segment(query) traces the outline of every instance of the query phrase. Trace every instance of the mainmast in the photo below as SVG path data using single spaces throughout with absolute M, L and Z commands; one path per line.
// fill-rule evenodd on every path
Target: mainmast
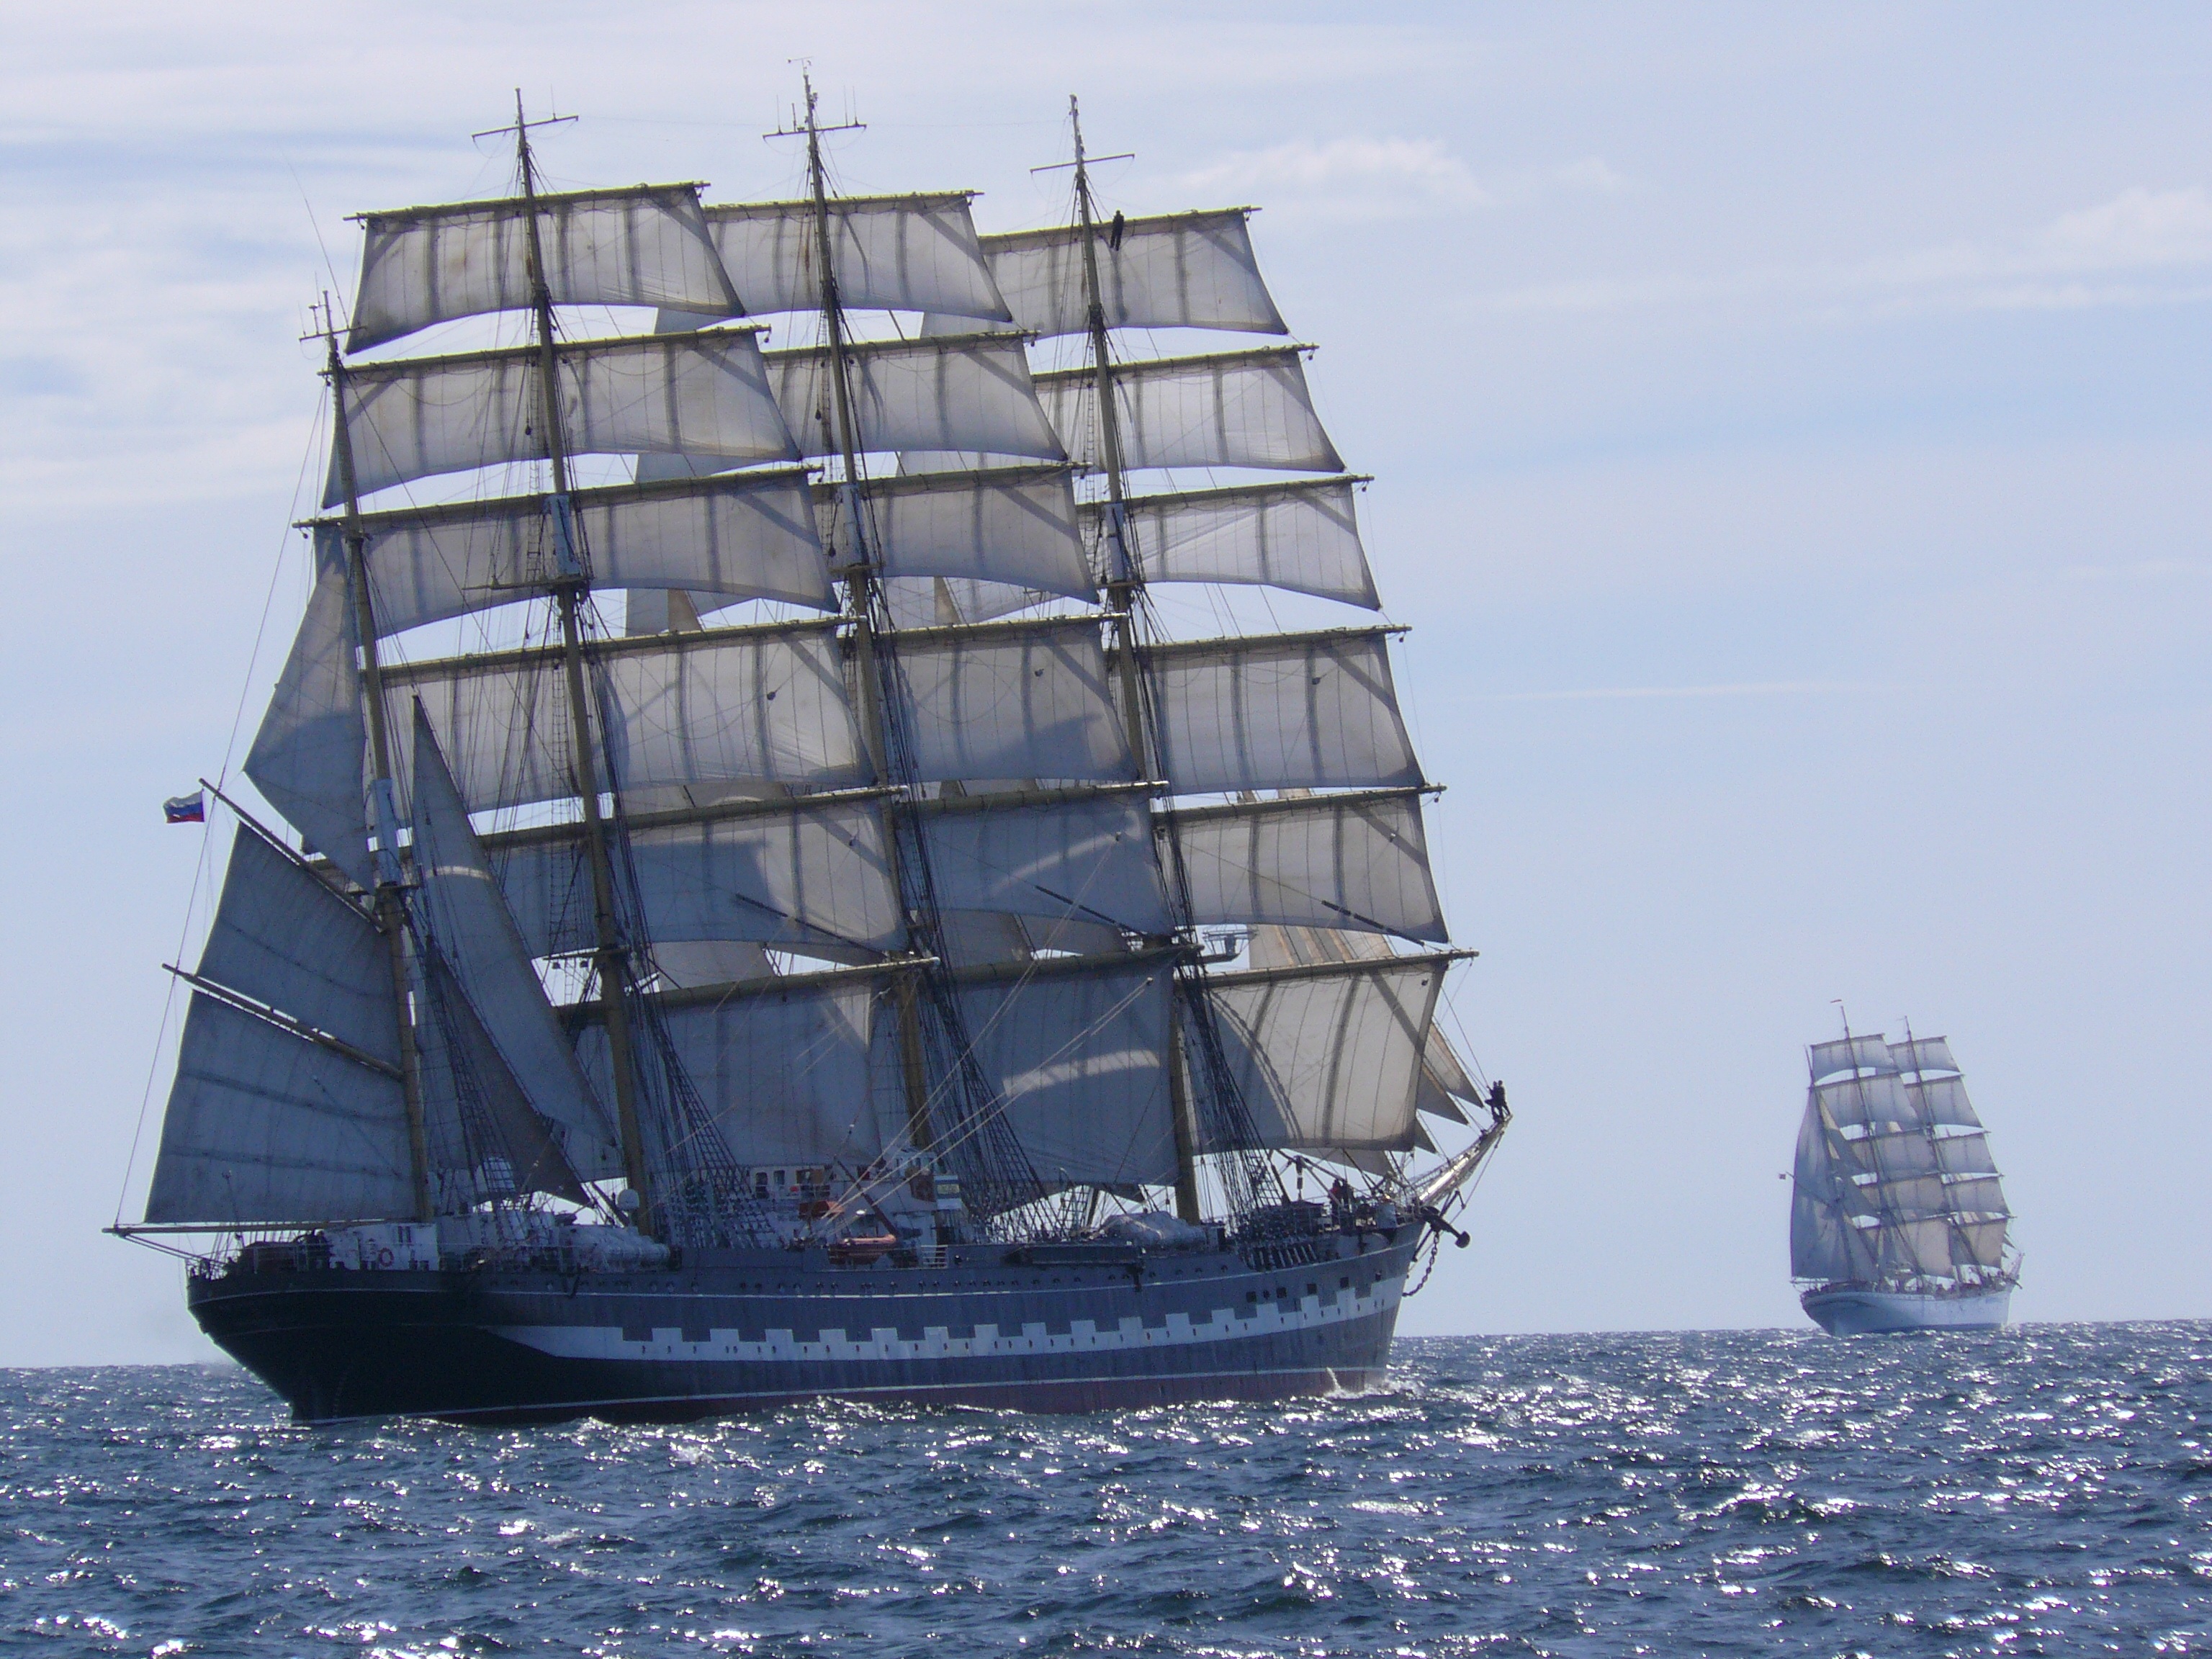
M 1075 196 L 1081 235 L 1087 323 L 1108 497 L 1104 523 L 1108 556 L 1106 586 L 1130 751 L 1142 777 L 1161 776 L 1156 745 L 1148 744 L 1142 671 L 1138 651 L 1137 607 L 1140 601 L 1143 578 L 1130 543 L 1122 449 L 1097 242 L 1096 215 L 1076 94 L 1070 94 L 1069 106 L 1074 156 Z M 1168 1076 L 1176 1164 L 1176 1194 L 1178 1218 L 1194 1224 L 1203 1218 L 1197 1180 L 1197 1133 L 1186 1074 L 1180 1008 L 1171 1005 L 1169 1029 Z
M 527 269 L 536 324 L 542 428 L 552 485 L 548 499 L 556 566 L 550 587 L 559 611 L 576 784 L 582 807 L 586 854 L 592 882 L 596 948 L 592 959 L 605 1025 L 624 1171 L 629 1188 L 638 1197 L 637 1224 L 652 1230 L 652 1196 L 638 1109 L 635 1070 L 628 1006 L 629 956 L 616 909 L 613 871 L 602 809 L 583 641 L 582 608 L 590 590 L 590 574 L 578 546 L 560 416 L 557 355 L 550 289 L 544 273 L 533 159 L 527 134 L 532 124 L 526 118 L 518 89 L 515 137 L 526 233 Z
M 346 558 L 346 580 L 358 636 L 361 691 L 367 712 L 372 765 L 370 797 L 378 843 L 374 914 L 389 954 L 398 1028 L 398 1048 L 416 1219 L 427 1221 L 434 1216 L 418 1048 L 411 1022 L 403 870 L 399 860 L 391 754 L 376 622 L 366 561 L 366 534 L 362 523 L 351 440 L 346 416 L 348 380 L 326 295 L 324 321 L 335 417 L 334 453 L 345 502 L 342 536 Z

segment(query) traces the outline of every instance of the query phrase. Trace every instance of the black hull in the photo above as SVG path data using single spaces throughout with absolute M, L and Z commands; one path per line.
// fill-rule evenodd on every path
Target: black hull
M 1000 1249 L 962 1249 L 943 1267 L 860 1269 L 833 1267 L 818 1253 L 726 1253 L 673 1269 L 582 1275 L 510 1271 L 241 1270 L 192 1280 L 189 1305 L 208 1335 L 285 1398 L 302 1422 L 413 1413 L 489 1425 L 591 1416 L 624 1421 L 684 1421 L 831 1397 L 899 1404 L 1085 1413 L 1206 1399 L 1261 1400 L 1366 1389 L 1380 1383 L 1418 1229 L 1389 1238 L 1331 1237 L 1272 1249 L 1279 1266 L 1256 1266 L 1232 1254 L 1041 1253 L 1035 1261 Z

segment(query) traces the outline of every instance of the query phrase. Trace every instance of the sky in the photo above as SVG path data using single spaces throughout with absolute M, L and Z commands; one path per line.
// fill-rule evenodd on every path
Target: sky
M 1430 833 L 1455 939 L 1482 952 L 1454 976 L 1454 1009 L 1517 1115 L 1468 1214 L 1474 1237 L 1405 1312 L 1409 1334 L 1798 1325 L 1787 1272 L 1787 1181 L 1809 1042 L 1853 1027 L 1949 1034 L 2005 1173 L 2027 1263 L 2016 1317 L 2071 1320 L 2212 1316 L 2203 1042 L 2211 972 L 2207 345 L 2212 345 L 2212 9 L 2171 5 L 1773 6 L 821 4 L 34 6 L 15 3 L 0 76 L 0 683 L 7 699 L 5 1093 L 16 1243 L 0 1267 L 0 1365 L 211 1358 L 184 1310 L 178 1266 L 98 1231 L 142 1198 L 167 1075 L 164 963 L 195 953 L 188 909 L 208 849 L 159 805 L 243 758 L 307 591 L 297 537 L 319 395 L 306 307 L 352 279 L 359 210 L 497 192 L 513 92 L 582 118 L 542 140 L 556 181 L 710 180 L 709 200 L 783 195 L 798 176 L 780 125 L 808 58 L 830 112 L 868 123 L 836 141 L 838 175 L 851 191 L 974 187 L 984 230 L 1049 222 L 1063 204 L 1066 95 L 1082 100 L 1104 199 L 1132 213 L 1255 203 L 1256 247 L 1340 451 L 1369 473 L 1362 527 L 1393 620 L 1413 624 L 1397 672 L 1428 775 L 1447 785 Z

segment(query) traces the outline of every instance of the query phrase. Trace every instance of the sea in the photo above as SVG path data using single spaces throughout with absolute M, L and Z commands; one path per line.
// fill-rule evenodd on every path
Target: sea
M 1836 1340 L 1810 1331 L 1404 1340 L 1388 1388 L 1360 1396 L 1275 1405 L 1211 1404 L 1073 1417 L 828 1405 L 685 1427 L 562 1426 L 493 1431 L 418 1422 L 300 1428 L 250 1376 L 214 1366 L 0 1372 L 0 1651 L 58 1655 L 1150 1655 L 1259 1656 L 2180 1654 L 2212 1648 L 2212 1324 L 2026 1325 L 1999 1333 Z

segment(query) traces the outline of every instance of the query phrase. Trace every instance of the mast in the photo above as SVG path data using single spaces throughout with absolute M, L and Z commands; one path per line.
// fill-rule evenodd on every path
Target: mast
M 1106 585 L 1129 746 L 1141 776 L 1157 774 L 1147 743 L 1142 672 L 1138 659 L 1136 615 L 1142 579 L 1129 543 L 1123 459 L 1097 247 L 1096 218 L 1076 94 L 1069 94 L 1076 203 L 1081 234 L 1087 319 L 1108 497 L 1105 526 L 1109 551 Z M 1176 1168 L 1175 1191 L 1178 1218 L 1194 1224 L 1203 1218 L 1197 1180 L 1197 1133 L 1184 1064 L 1184 1043 L 1178 999 L 1170 1004 L 1167 1066 Z
M 346 560 L 346 577 L 359 642 L 361 691 L 367 710 L 372 761 L 371 798 L 378 840 L 374 915 L 388 951 L 398 1025 L 400 1067 L 416 1220 L 428 1221 L 433 1218 L 420 1059 L 411 1021 L 402 869 L 399 860 L 388 729 L 374 610 L 366 564 L 366 533 L 361 520 L 356 471 L 345 407 L 349 380 L 338 347 L 333 315 L 326 295 L 325 311 L 327 371 L 332 386 L 335 455 L 344 495 L 345 515 L 342 532 Z
M 848 580 L 846 612 L 852 624 L 864 732 L 880 775 L 891 775 L 884 690 L 873 618 L 878 592 L 860 480 L 860 441 L 852 405 L 850 368 L 820 139 L 824 131 L 860 131 L 866 124 L 850 121 L 826 129 L 817 120 L 817 96 L 808 71 L 803 70 L 804 125 L 822 321 L 836 423 L 841 471 L 839 491 L 856 559 Z M 901 974 L 892 991 L 898 1020 L 902 1088 L 905 1097 L 908 1139 L 917 1152 L 927 1152 L 936 1138 L 929 1109 L 929 1083 L 921 1029 L 917 985 L 913 974 Z M 885 852 L 894 890 L 905 896 L 900 837 L 896 832 L 885 837 Z M 908 915 L 908 951 L 928 954 Z M 897 814 L 904 803 L 896 798 L 886 803 L 886 811 Z
M 556 565 L 550 587 L 560 614 L 576 785 L 582 806 L 587 859 L 592 878 L 595 942 L 592 961 L 607 1035 L 623 1159 L 629 1188 L 638 1195 L 637 1224 L 645 1231 L 652 1229 L 652 1196 L 638 1109 L 633 1044 L 626 1000 L 629 956 L 618 921 L 587 693 L 581 612 L 591 580 L 575 544 L 568 476 L 559 416 L 558 364 L 551 297 L 544 270 L 529 127 L 518 88 L 515 131 L 521 191 L 526 208 L 527 264 L 539 356 L 540 419 L 551 477 L 550 508 Z

